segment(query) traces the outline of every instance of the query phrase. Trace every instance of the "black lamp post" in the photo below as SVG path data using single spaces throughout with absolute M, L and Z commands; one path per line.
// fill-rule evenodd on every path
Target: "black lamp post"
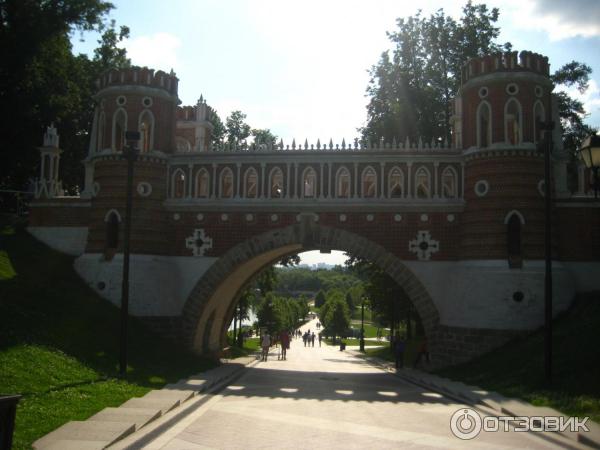
M 362 296 L 361 309 L 361 324 L 360 345 L 360 351 L 363 352 L 365 351 L 364 332 L 364 310 L 366 298 Z
M 545 136 L 541 146 L 544 152 L 544 156 L 545 214 L 545 231 L 544 235 L 545 251 L 545 291 L 544 337 L 544 370 L 546 382 L 551 384 L 552 380 L 552 293 L 552 253 L 551 230 L 551 222 L 552 218 L 551 211 L 552 206 L 551 189 L 551 154 L 553 146 L 552 134 L 555 126 L 554 121 L 550 120 L 546 122 L 539 122 L 540 130 L 544 130 Z
M 595 134 L 589 136 L 582 142 L 579 155 L 588 169 L 590 169 L 593 175 L 593 180 L 591 180 L 591 186 L 593 187 L 595 199 L 597 199 L 600 188 L 599 170 L 600 168 L 600 136 Z
M 140 133 L 136 131 L 126 131 L 125 136 L 127 145 L 123 148 L 123 157 L 127 162 L 126 208 L 123 252 L 124 256 L 123 265 L 121 310 L 120 356 L 119 365 L 119 371 L 122 377 L 126 375 L 127 361 L 127 336 L 128 314 L 129 292 L 129 275 L 130 243 L 133 185 L 133 175 L 134 163 L 137 159 L 138 154 L 137 143 L 140 139 Z

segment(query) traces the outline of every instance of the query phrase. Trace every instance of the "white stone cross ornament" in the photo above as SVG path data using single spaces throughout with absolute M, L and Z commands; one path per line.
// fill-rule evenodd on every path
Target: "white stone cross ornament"
M 192 249 L 193 255 L 196 256 L 204 256 L 205 251 L 212 248 L 213 244 L 213 239 L 205 235 L 205 229 L 195 229 L 193 235 L 190 237 L 186 238 L 186 248 Z
M 409 251 L 416 254 L 419 260 L 424 261 L 430 260 L 432 254 L 439 251 L 439 241 L 434 240 L 432 239 L 429 231 L 418 231 L 417 238 L 413 240 L 409 241 Z

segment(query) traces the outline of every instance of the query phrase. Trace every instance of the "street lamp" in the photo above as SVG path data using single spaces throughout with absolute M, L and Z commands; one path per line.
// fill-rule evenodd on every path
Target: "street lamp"
M 599 177 L 600 161 L 600 136 L 595 134 L 589 136 L 582 142 L 579 155 L 584 162 L 585 166 L 590 169 L 593 175 L 593 180 L 591 181 L 594 191 L 594 195 L 597 200 L 600 189 L 600 181 Z
M 541 144 L 544 156 L 545 216 L 545 233 L 544 237 L 545 249 L 545 272 L 544 283 L 545 287 L 544 292 L 545 306 L 544 313 L 544 371 L 546 381 L 549 385 L 552 381 L 552 294 L 552 257 L 551 234 L 551 223 L 552 217 L 551 210 L 552 206 L 551 189 L 551 154 L 553 146 L 552 134 L 555 124 L 551 119 L 546 122 L 539 122 L 540 130 L 544 131 L 546 137 Z
M 366 297 L 362 296 L 361 309 L 361 324 L 360 345 L 360 351 L 363 352 L 365 351 L 365 345 L 364 336 L 365 332 L 364 331 L 364 309 L 365 305 Z
M 120 376 L 126 376 L 127 358 L 127 336 L 128 314 L 129 292 L 129 275 L 130 241 L 131 225 L 133 185 L 133 175 L 134 163 L 137 159 L 138 154 L 137 143 L 140 139 L 140 133 L 136 131 L 126 131 L 125 135 L 126 145 L 123 149 L 123 157 L 127 162 L 126 208 L 123 251 L 124 255 L 123 266 L 121 309 L 120 357 L 119 366 Z

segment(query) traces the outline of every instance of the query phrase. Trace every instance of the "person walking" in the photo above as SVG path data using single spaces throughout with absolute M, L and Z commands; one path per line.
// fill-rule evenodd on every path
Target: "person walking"
M 271 345 L 271 340 L 270 336 L 266 331 L 262 338 L 261 343 L 262 351 L 261 360 L 267 362 L 268 352 Z
M 308 334 L 306 331 L 302 336 L 304 346 L 306 347 L 308 338 Z
M 315 339 L 316 337 L 314 331 L 311 335 L 311 344 L 313 348 L 315 343 Z
M 427 363 L 430 363 L 429 354 L 427 341 L 426 337 L 421 343 L 419 347 L 418 354 L 415 360 L 414 364 L 414 368 L 417 368 L 418 365 L 421 360 L 422 357 L 425 357 Z
M 282 330 L 280 334 L 279 340 L 281 345 L 281 358 L 282 360 L 286 360 L 287 350 L 289 347 L 290 343 L 290 339 L 287 331 L 283 330 Z
M 321 333 L 319 333 L 318 337 L 319 347 L 321 347 L 322 337 Z
M 396 333 L 394 343 L 395 365 L 396 369 L 403 368 L 403 363 L 405 347 L 405 341 L 401 338 L 399 333 Z

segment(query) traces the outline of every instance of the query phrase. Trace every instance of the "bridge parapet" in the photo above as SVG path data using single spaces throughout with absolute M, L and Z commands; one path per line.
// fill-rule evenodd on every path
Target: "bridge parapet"
M 270 142 L 266 143 L 255 142 L 249 143 L 245 141 L 236 143 L 213 143 L 208 147 L 209 151 L 218 153 L 231 152 L 270 152 L 293 151 L 328 152 L 333 152 L 346 151 L 351 152 L 378 151 L 394 150 L 413 151 L 447 150 L 453 148 L 448 142 L 432 140 L 427 142 L 420 138 L 416 141 L 411 141 L 407 138 L 403 143 L 395 140 L 391 142 L 386 142 L 382 139 L 376 142 L 360 142 L 356 139 L 347 143 L 345 139 L 342 139 L 341 143 L 334 144 L 332 139 L 327 143 L 321 143 L 319 138 L 316 143 L 309 145 L 308 140 L 297 144 L 294 138 L 291 143 L 285 144 L 282 139 L 277 143 Z

